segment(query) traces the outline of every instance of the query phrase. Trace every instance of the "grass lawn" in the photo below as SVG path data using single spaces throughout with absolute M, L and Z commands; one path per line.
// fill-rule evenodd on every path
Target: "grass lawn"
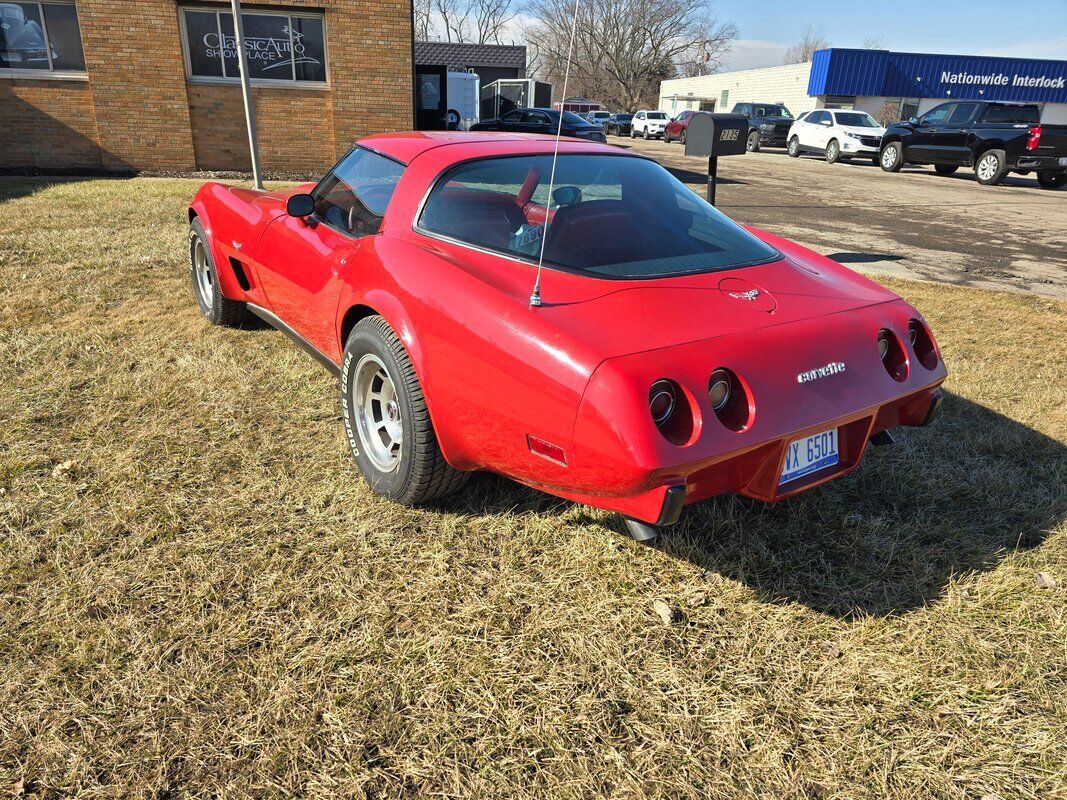
M 896 447 L 870 451 L 858 473 L 771 507 L 727 497 L 695 507 L 654 549 L 633 544 L 614 515 L 556 500 L 493 476 L 476 476 L 463 495 L 433 510 L 409 510 L 374 497 L 360 481 L 344 441 L 334 378 L 273 330 L 212 330 L 195 310 L 185 262 L 185 206 L 196 184 L 182 180 L 0 181 L 0 794 L 165 797 L 315 796 L 789 798 L 1064 798 L 1067 782 L 1067 305 L 1035 296 L 891 281 L 931 321 L 951 370 L 943 416 L 933 428 L 904 431 Z M 674 608 L 676 620 L 666 625 L 652 609 L 658 599 Z

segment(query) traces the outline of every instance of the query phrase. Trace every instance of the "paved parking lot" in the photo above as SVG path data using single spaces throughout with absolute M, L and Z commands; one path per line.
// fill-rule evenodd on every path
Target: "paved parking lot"
M 1041 190 L 1033 177 L 1011 176 L 1002 186 L 980 187 L 968 168 L 951 177 L 937 176 L 930 167 L 909 167 L 897 174 L 884 173 L 869 161 L 831 165 L 816 157 L 789 158 L 783 150 L 775 149 L 719 160 L 718 206 L 734 219 L 790 238 L 861 270 L 989 288 L 1013 288 L 1067 299 L 1067 189 Z M 609 137 L 610 142 L 630 146 L 659 160 L 685 182 L 703 192 L 707 160 L 683 155 L 683 145 Z

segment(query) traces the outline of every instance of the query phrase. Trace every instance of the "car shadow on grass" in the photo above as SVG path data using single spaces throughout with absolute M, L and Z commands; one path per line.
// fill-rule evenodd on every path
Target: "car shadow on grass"
M 776 505 L 728 495 L 687 507 L 680 523 L 666 530 L 654 546 L 672 557 L 686 560 L 703 571 L 744 583 L 770 603 L 800 603 L 824 614 L 845 618 L 903 614 L 939 600 L 954 577 L 992 569 L 1012 551 L 1037 547 L 1052 528 L 1067 519 L 1067 446 L 1014 420 L 957 395 L 947 392 L 941 415 L 929 428 L 898 428 L 896 445 L 869 449 L 858 471 Z M 565 515 L 574 505 L 490 475 L 477 475 L 464 495 L 462 511 L 449 503 L 452 513 Z M 570 525 L 605 524 L 604 516 L 583 511 L 567 517 Z M 625 537 L 622 518 L 608 518 L 608 525 Z M 567 524 L 560 524 L 560 535 L 567 534 Z
M 860 468 L 850 475 L 779 504 L 763 504 L 736 497 L 723 497 L 691 507 L 689 515 L 663 538 L 660 546 L 669 554 L 749 586 L 770 602 L 798 602 L 823 613 L 846 618 L 903 614 L 940 599 L 952 578 L 991 569 L 1014 550 L 1032 548 L 1043 542 L 1049 531 L 1067 518 L 1067 446 L 1005 416 L 959 396 L 947 392 L 941 416 L 927 429 L 900 429 L 895 446 L 869 449 Z

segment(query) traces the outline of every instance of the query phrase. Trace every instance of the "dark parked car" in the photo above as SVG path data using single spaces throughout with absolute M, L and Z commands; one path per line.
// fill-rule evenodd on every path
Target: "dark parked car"
M 612 114 L 603 124 L 605 133 L 618 136 L 625 136 L 629 135 L 632 125 L 633 114 L 627 113 Z
M 474 131 L 495 131 L 519 133 L 534 133 L 555 135 L 558 128 L 563 136 L 575 137 L 591 141 L 607 142 L 603 127 L 589 122 L 573 112 L 542 108 L 520 108 L 507 113 L 498 119 L 474 124 L 469 130 Z M 560 116 L 562 112 L 562 128 L 560 128 Z
M 750 130 L 746 146 L 748 151 L 757 151 L 763 146 L 786 147 L 789 130 L 795 120 L 792 114 L 784 105 L 772 103 L 736 103 L 731 113 L 741 114 L 750 120 Z
M 937 105 L 920 117 L 892 124 L 883 135 L 880 164 L 884 171 L 896 172 L 906 163 L 934 165 L 937 174 L 950 175 L 961 166 L 973 167 L 978 184 L 987 185 L 999 184 L 1010 171 L 1025 174 L 1036 171 L 1039 184 L 1044 188 L 1058 188 L 1067 184 L 1067 125 L 1041 124 L 1038 105 L 980 101 L 953 101 Z

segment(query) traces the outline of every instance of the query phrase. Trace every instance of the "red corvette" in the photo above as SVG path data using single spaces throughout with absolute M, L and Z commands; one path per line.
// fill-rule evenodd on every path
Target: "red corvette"
M 890 442 L 889 428 L 926 425 L 936 413 L 946 372 L 931 332 L 917 311 L 897 295 L 824 257 L 767 233 L 741 227 L 704 202 L 652 160 L 610 146 L 570 139 L 562 141 L 552 181 L 553 138 L 511 134 L 405 133 L 364 138 L 316 185 L 269 193 L 211 183 L 201 187 L 189 210 L 192 285 L 202 314 L 214 324 L 239 325 L 250 311 L 284 332 L 339 376 L 344 423 L 356 463 L 372 489 L 403 503 L 422 503 L 457 489 L 471 470 L 490 470 L 552 494 L 622 513 L 634 538 L 648 540 L 677 520 L 684 506 L 727 491 L 773 502 L 856 469 L 868 443 Z M 545 265 L 538 299 L 531 296 L 540 257 Z

